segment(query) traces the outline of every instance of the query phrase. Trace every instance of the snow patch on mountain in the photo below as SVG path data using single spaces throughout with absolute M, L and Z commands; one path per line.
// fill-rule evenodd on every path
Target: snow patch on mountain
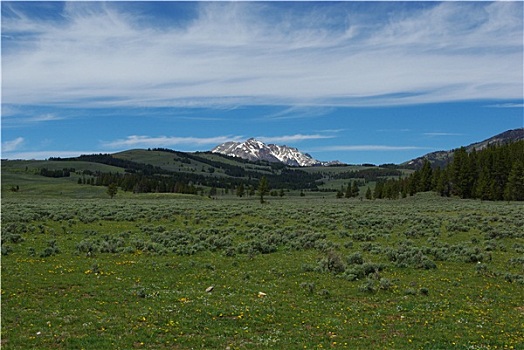
M 324 162 L 315 159 L 309 154 L 300 152 L 297 148 L 272 144 L 266 144 L 253 138 L 251 138 L 244 142 L 226 142 L 215 147 L 211 152 L 237 157 L 253 161 L 262 160 L 272 162 L 280 162 L 292 166 L 324 166 L 338 164 L 342 164 L 338 161 Z

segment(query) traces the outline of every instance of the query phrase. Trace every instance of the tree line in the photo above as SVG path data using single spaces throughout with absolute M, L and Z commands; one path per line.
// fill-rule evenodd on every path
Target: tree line
M 42 176 L 56 178 L 66 177 L 70 177 L 70 174 L 75 172 L 75 168 L 66 168 L 54 170 L 50 170 L 46 168 L 42 168 L 41 170 L 40 168 L 40 175 Z
M 524 140 L 511 143 L 499 145 L 491 145 L 481 150 L 468 152 L 465 147 L 455 150 L 452 161 L 443 168 L 437 167 L 433 168 L 427 159 L 422 167 L 414 172 L 408 177 L 401 179 L 392 179 L 378 182 L 373 193 L 373 198 L 385 198 L 394 199 L 400 196 L 405 197 L 419 192 L 432 191 L 436 192 L 443 196 L 455 196 L 466 199 L 476 199 L 497 201 L 502 200 L 511 200 L 520 201 L 524 200 Z

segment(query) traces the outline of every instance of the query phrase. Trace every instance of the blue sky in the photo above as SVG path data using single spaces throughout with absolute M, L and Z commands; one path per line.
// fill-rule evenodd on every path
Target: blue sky
M 163 147 L 183 151 L 206 151 L 223 142 L 255 137 L 265 142 L 294 146 L 320 160 L 338 160 L 348 163 L 399 163 L 436 150 L 451 149 L 485 139 L 503 131 L 523 127 L 523 2 L 76 2 L 2 2 L 2 158 L 43 159 L 54 156 L 64 157 L 90 153 L 110 153 L 133 148 Z

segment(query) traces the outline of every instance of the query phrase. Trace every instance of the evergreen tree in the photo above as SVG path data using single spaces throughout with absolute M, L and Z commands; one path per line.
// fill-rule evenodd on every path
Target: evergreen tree
M 514 163 L 510 173 L 508 177 L 508 181 L 506 185 L 504 198 L 507 200 L 515 200 L 520 201 L 524 200 L 524 164 L 521 160 Z
M 347 198 L 351 198 L 352 196 L 352 188 L 351 183 L 352 182 L 348 183 L 345 193 L 344 197 Z
M 352 183 L 351 190 L 351 196 L 354 197 L 358 197 L 360 193 L 360 191 L 359 186 L 357 181 L 353 181 Z
M 118 190 L 117 184 L 116 183 L 112 183 L 108 185 L 107 194 L 110 196 L 111 200 L 117 194 Z
M 431 189 L 432 177 L 432 171 L 430 163 L 426 158 L 420 171 L 420 175 L 418 179 L 417 178 L 418 182 L 415 186 L 418 192 L 425 192 L 430 190 Z
M 373 195 L 374 200 L 375 199 L 379 199 L 383 198 L 383 193 L 384 183 L 381 181 L 380 181 L 376 183 Z
M 369 200 L 370 199 L 372 199 L 372 192 L 370 187 L 368 187 L 365 194 L 365 198 Z
M 243 196 L 245 193 L 244 185 L 242 183 L 238 185 L 236 191 L 236 195 L 239 197 L 243 197 Z
M 490 174 L 489 170 L 487 166 L 483 166 L 480 171 L 476 184 L 474 196 L 482 200 L 489 200 L 494 198 L 491 192 L 491 187 Z
M 267 179 L 265 176 L 263 176 L 260 181 L 258 187 L 258 194 L 260 198 L 260 202 L 263 203 L 264 203 L 264 196 L 268 194 L 266 193 L 269 193 L 269 187 Z
M 418 191 L 420 180 L 420 172 L 418 171 L 414 171 L 416 172 L 412 173 L 409 179 L 407 186 L 407 191 L 411 197 L 412 196 Z
M 462 147 L 454 152 L 454 157 L 453 161 L 451 165 L 451 171 L 452 193 L 463 198 L 470 198 L 472 190 L 472 184 L 473 180 L 471 176 L 469 162 L 469 158 L 465 148 Z

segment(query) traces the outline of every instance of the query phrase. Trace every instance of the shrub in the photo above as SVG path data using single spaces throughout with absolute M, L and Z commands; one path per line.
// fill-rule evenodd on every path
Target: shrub
M 369 293 L 373 293 L 377 290 L 376 289 L 375 281 L 368 279 L 368 280 L 360 285 L 359 285 L 358 289 L 360 292 Z
M 12 248 L 9 246 L 2 244 L 1 249 L 1 255 L 3 256 L 8 255 L 11 251 L 12 253 Z
M 318 265 L 319 270 L 325 272 L 330 272 L 334 274 L 338 274 L 345 271 L 346 267 L 340 255 L 334 251 L 328 251 L 327 255 L 323 258 L 319 260 Z
M 352 264 L 362 265 L 364 262 L 361 252 L 358 251 L 348 256 L 347 259 L 348 264 L 354 265 Z
M 315 290 L 315 283 L 308 283 L 304 282 L 300 284 L 300 287 L 306 290 L 309 294 L 313 294 Z
M 404 293 L 406 295 L 416 295 L 417 293 L 417 291 L 413 288 L 409 288 L 405 290 Z
M 48 245 L 40 255 L 40 257 L 48 257 L 54 255 L 61 253 L 60 252 L 59 248 L 56 245 L 56 240 L 50 240 L 48 243 Z
M 409 266 L 421 269 L 433 269 L 437 267 L 435 263 L 424 254 L 425 249 L 426 250 L 431 253 L 432 249 L 428 248 L 421 248 L 412 246 L 410 241 L 405 241 L 400 243 L 400 246 L 396 249 L 391 248 L 386 251 L 386 255 L 388 256 L 389 260 L 393 262 L 396 266 L 404 268 Z
M 392 288 L 393 286 L 393 284 L 389 279 L 385 278 L 381 278 L 379 281 L 379 289 L 384 290 L 388 290 Z

